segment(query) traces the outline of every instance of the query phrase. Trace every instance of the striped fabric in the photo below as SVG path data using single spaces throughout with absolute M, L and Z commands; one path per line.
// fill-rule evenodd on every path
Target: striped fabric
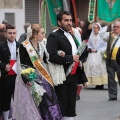
M 115 47 L 113 49 L 111 58 L 112 60 L 116 60 L 116 56 L 119 48 L 120 46 L 120 37 L 115 45 Z

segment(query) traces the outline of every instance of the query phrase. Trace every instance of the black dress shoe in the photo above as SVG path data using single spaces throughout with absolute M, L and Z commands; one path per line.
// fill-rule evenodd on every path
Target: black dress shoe
M 80 100 L 80 96 L 78 95 L 76 95 L 76 100 Z
M 113 101 L 117 100 L 117 98 L 109 98 L 109 101 Z
M 95 89 L 98 90 L 103 90 L 104 89 L 104 85 L 96 85 Z

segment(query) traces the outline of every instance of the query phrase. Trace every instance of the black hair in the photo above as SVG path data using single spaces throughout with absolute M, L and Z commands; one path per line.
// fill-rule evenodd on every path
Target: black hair
M 62 21 L 62 16 L 65 15 L 71 15 L 72 17 L 72 14 L 68 11 L 60 11 L 57 15 L 57 21 Z
M 14 25 L 13 25 L 10 24 L 6 25 L 6 30 L 9 29 L 16 29 Z
M 24 28 L 26 34 L 27 32 L 27 28 L 32 24 L 28 23 L 25 23 Z
M 8 23 L 9 25 L 9 21 L 5 20 L 3 20 L 2 23 L 3 24 L 7 25 Z

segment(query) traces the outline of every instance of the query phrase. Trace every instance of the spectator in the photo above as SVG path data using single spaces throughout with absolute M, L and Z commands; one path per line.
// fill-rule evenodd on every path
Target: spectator
M 5 20 L 3 20 L 2 23 L 3 24 L 7 25 L 10 24 L 9 21 Z
M 108 77 L 108 89 L 109 97 L 109 101 L 112 101 L 117 100 L 117 82 L 115 80 L 115 72 L 117 73 L 118 79 L 120 82 L 120 78 L 118 72 L 119 74 L 120 69 L 120 65 L 117 64 L 116 59 L 116 57 L 118 61 L 117 51 L 119 55 L 119 53 L 118 50 L 120 46 L 120 21 L 115 21 L 113 24 L 113 31 L 110 35 L 110 32 L 106 32 L 107 28 L 107 26 L 105 30 L 104 28 L 105 31 L 102 31 L 100 35 L 104 40 L 104 41 L 108 42 L 107 49 L 107 64 L 106 62 Z
M 6 26 L 4 24 L 0 24 L 0 43 L 6 40 L 5 34 L 6 30 Z
M 22 34 L 21 35 L 19 39 L 20 44 L 21 43 L 27 39 L 27 28 L 32 24 L 28 23 L 25 23 L 24 28 L 25 32 Z
M 11 98 L 14 93 L 15 81 L 17 75 L 16 71 L 16 67 L 17 51 L 16 51 L 20 44 L 15 40 L 16 38 L 16 29 L 15 27 L 11 25 L 7 25 L 6 27 L 6 31 L 5 33 L 6 37 L 6 41 L 2 42 L 0 45 L 0 64 L 1 76 L 1 80 L 2 96 L 2 108 L 4 120 L 8 120 L 9 112 L 10 108 Z

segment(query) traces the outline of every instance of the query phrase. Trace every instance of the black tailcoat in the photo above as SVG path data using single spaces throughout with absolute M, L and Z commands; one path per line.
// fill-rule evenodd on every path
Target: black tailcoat
M 57 31 L 50 34 L 47 40 L 47 50 L 50 56 L 50 57 L 49 61 L 53 63 L 60 64 L 58 65 L 63 65 L 65 73 L 69 67 L 73 62 L 72 48 L 71 44 L 68 39 L 64 34 L 64 33 L 65 32 L 60 29 L 57 30 Z M 60 102 L 60 108 L 63 116 L 73 117 L 76 116 L 75 108 L 76 106 L 76 97 L 77 85 L 77 81 L 79 80 L 78 76 L 80 76 L 77 74 L 81 74 L 80 71 L 81 73 L 80 67 L 78 70 L 77 68 L 77 73 L 73 75 L 69 75 L 63 83 L 55 87 L 55 89 L 58 99 Z M 57 54 L 57 53 L 60 49 L 61 50 L 65 52 L 65 57 L 62 57 Z M 86 80 L 83 80 L 82 83 L 86 82 Z M 84 72 L 84 70 L 81 71 L 83 72 L 82 75 Z M 76 45 L 77 47 L 77 44 L 75 40 Z M 74 40 L 74 36 L 72 36 Z
M 69 67 L 69 65 L 73 63 L 72 48 L 72 47 L 69 41 L 65 35 L 64 36 L 64 31 L 63 31 L 60 29 L 55 32 L 51 33 L 49 37 L 48 36 L 47 45 L 47 50 L 50 55 L 50 59 L 49 61 L 53 63 L 59 64 L 64 66 L 65 74 L 66 72 Z M 86 76 L 84 72 L 84 69 L 81 70 L 79 67 L 77 70 L 77 74 L 78 74 L 80 78 L 77 79 L 80 79 L 79 84 L 80 82 L 82 83 L 87 82 L 87 80 Z M 59 57 L 61 56 L 57 55 L 57 51 L 58 51 L 60 50 L 64 51 L 66 55 L 64 56 L 66 57 Z M 72 34 L 72 36 L 75 41 L 75 38 Z M 78 47 L 76 41 L 75 42 L 77 47 Z
M 4 79 L 6 78 L 8 74 L 6 70 L 5 71 L 6 66 L 10 61 L 11 55 L 8 45 L 7 41 L 3 42 L 0 44 L 0 66 L 1 74 L 1 78 L 5 78 Z M 16 42 L 16 56 L 17 54 L 17 50 L 19 47 L 20 43 L 18 42 Z
M 16 76 L 18 75 L 14 74 L 16 75 L 8 75 L 8 72 L 4 69 L 6 69 L 6 65 L 9 64 L 11 56 L 11 55 L 8 45 L 7 41 L 5 41 L 1 43 L 0 46 L 0 64 L 1 76 L 0 80 L 2 95 L 2 110 L 4 111 L 8 111 L 10 108 L 11 95 L 14 94 L 15 82 Z M 16 56 L 17 54 L 17 50 L 20 44 L 19 42 L 16 42 Z

